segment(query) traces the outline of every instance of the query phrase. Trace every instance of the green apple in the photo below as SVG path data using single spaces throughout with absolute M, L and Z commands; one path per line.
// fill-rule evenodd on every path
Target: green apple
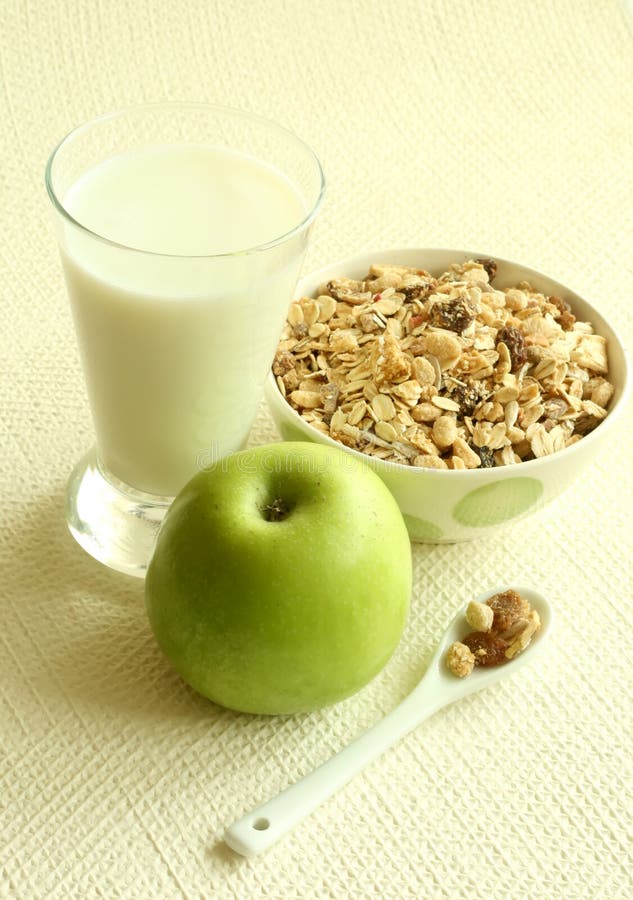
M 198 692 L 224 706 L 249 713 L 284 714 L 307 711 L 338 701 L 362 688 L 385 664 L 399 641 L 407 617 L 411 585 L 411 551 L 407 530 L 397 504 L 378 476 L 364 463 L 339 449 L 306 443 L 276 443 L 236 453 L 193 477 L 174 501 L 162 525 L 146 579 L 146 603 L 150 624 L 161 648 L 181 676 Z

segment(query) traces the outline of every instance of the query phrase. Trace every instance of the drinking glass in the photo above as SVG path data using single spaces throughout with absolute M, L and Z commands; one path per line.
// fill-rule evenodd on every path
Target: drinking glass
M 97 441 L 72 472 L 67 488 L 66 515 L 71 534 L 88 553 L 113 569 L 142 577 L 152 554 L 158 528 L 175 494 L 199 469 L 245 446 L 324 190 L 323 172 L 315 153 L 291 131 L 258 116 L 209 104 L 148 104 L 116 111 L 76 127 L 60 142 L 47 163 L 46 180 Z M 135 234 L 137 214 L 151 221 L 151 234 Z M 166 177 L 156 164 L 167 155 L 171 161 Z M 197 184 L 198 167 L 204 170 L 201 190 Z

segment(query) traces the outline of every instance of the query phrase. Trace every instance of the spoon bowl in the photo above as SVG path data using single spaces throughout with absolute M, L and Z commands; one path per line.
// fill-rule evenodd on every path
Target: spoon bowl
M 526 599 L 539 615 L 541 622 L 541 626 L 525 649 L 511 660 L 503 664 L 492 667 L 476 667 L 467 678 L 458 678 L 449 671 L 444 662 L 449 646 L 456 641 L 461 641 L 472 629 L 465 620 L 465 606 L 459 609 L 440 642 L 423 677 L 412 693 L 427 692 L 431 683 L 437 692 L 438 708 L 493 684 L 502 678 L 515 673 L 517 669 L 533 659 L 542 648 L 546 637 L 552 629 L 553 615 L 551 606 L 544 596 L 536 590 L 525 586 L 505 585 L 482 593 L 474 599 L 483 603 L 498 593 L 511 589 Z
M 225 831 L 224 840 L 234 850 L 243 856 L 253 856 L 269 848 L 322 802 L 344 785 L 367 764 L 439 709 L 513 674 L 540 652 L 553 626 L 553 610 L 546 597 L 532 588 L 506 585 L 482 593 L 474 599 L 484 602 L 496 594 L 511 589 L 523 596 L 539 614 L 541 627 L 526 648 L 511 660 L 494 667 L 476 667 L 469 676 L 460 679 L 446 668 L 445 657 L 450 645 L 472 631 L 465 619 L 466 604 L 460 608 L 444 634 L 420 682 L 395 709 L 341 751 L 312 772 L 273 798 L 236 821 Z

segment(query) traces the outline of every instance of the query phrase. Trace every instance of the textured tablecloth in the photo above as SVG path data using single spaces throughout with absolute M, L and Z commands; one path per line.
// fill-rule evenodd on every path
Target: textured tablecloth
M 71 466 L 92 442 L 92 430 L 43 183 L 44 164 L 53 144 L 74 124 L 121 104 L 168 99 L 205 100 L 261 112 L 295 129 L 320 155 L 328 180 L 327 200 L 314 231 L 305 271 L 352 252 L 400 245 L 463 246 L 518 260 L 549 273 L 597 303 L 630 345 L 633 337 L 633 38 L 625 7 L 614 0 L 269 0 L 136 0 L 4 0 L 0 6 L 0 449 L 0 896 L 15 898 L 231 898 L 624 897 L 633 895 L 630 836 L 632 787 L 631 428 L 629 415 L 595 464 L 561 499 L 495 537 L 466 545 L 414 547 L 415 583 L 410 620 L 400 646 L 384 672 L 358 695 L 321 712 L 282 719 L 238 715 L 215 707 L 187 689 L 162 658 L 145 621 L 141 582 L 110 572 L 85 555 L 68 535 L 63 516 L 64 485 Z M 221 843 L 224 826 L 330 756 L 391 709 L 414 685 L 455 606 L 473 591 L 508 580 L 539 585 L 557 606 L 558 632 L 541 660 L 497 686 L 441 712 L 383 756 L 262 858 L 243 860 Z M 253 431 L 254 443 L 276 437 L 264 408 Z

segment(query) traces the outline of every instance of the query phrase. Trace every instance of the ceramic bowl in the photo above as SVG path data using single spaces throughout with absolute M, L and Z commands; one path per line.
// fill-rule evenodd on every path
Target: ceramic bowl
M 378 473 L 397 500 L 413 540 L 434 543 L 456 542 L 476 539 L 537 510 L 568 488 L 612 438 L 616 424 L 625 406 L 629 388 L 627 355 L 614 329 L 597 309 L 569 288 L 533 269 L 492 255 L 498 264 L 494 287 L 506 288 L 526 279 L 536 290 L 566 298 L 578 320 L 591 322 L 596 332 L 608 338 L 609 378 L 616 388 L 607 417 L 590 433 L 574 444 L 554 454 L 508 466 L 462 470 L 442 470 L 414 467 L 377 459 L 343 446 L 306 423 L 283 397 L 271 371 L 266 384 L 266 398 L 276 426 L 283 440 L 305 440 L 332 445 L 363 459 Z M 422 268 L 438 276 L 453 263 L 491 255 L 460 250 L 407 248 L 368 252 L 339 261 L 306 276 L 297 286 L 296 297 L 313 295 L 322 283 L 333 277 L 363 278 L 371 264 L 388 262 Z

